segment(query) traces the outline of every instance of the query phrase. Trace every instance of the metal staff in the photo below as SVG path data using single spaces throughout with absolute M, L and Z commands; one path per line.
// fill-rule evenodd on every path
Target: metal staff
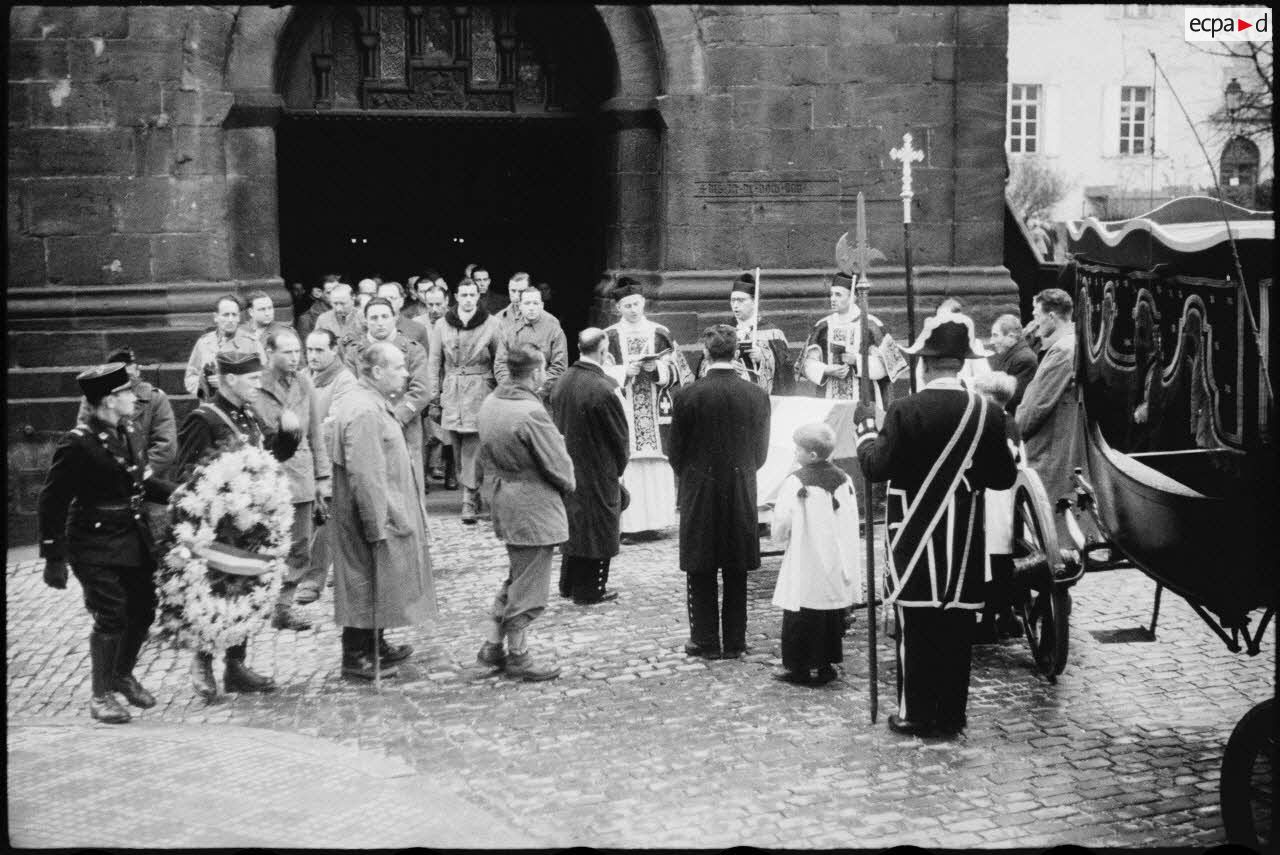
M 912 180 L 912 162 L 922 162 L 925 153 L 912 148 L 912 134 L 904 132 L 902 147 L 891 149 L 890 158 L 902 162 L 902 189 L 900 195 L 903 205 L 904 251 L 906 305 L 908 329 L 908 344 L 913 343 L 915 338 L 914 294 L 912 277 L 911 206 L 913 197 Z M 914 357 L 909 357 L 910 392 L 914 394 L 917 390 L 917 383 Z
M 876 594 L 874 554 L 874 517 L 871 479 L 863 477 L 864 534 L 865 550 L 868 639 L 870 721 L 876 724 L 878 713 L 878 671 L 876 625 Z M 870 376 L 870 353 L 872 334 L 869 319 L 868 294 L 871 286 L 867 274 L 869 252 L 867 246 L 864 196 L 860 190 L 857 197 L 857 212 L 856 231 L 858 247 L 857 253 L 859 273 L 855 289 L 857 304 L 861 314 L 861 332 L 860 339 L 861 373 L 859 385 L 860 401 L 875 402 L 875 385 Z
M 380 642 L 377 617 L 378 603 L 378 587 L 377 582 L 378 572 L 377 548 L 375 544 L 371 583 L 372 595 L 373 650 L 375 669 L 374 679 L 375 691 L 381 694 L 380 669 Z

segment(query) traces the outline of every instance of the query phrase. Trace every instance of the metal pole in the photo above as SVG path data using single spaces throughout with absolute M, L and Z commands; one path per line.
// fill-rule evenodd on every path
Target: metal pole
M 378 570 L 377 549 L 375 545 L 371 580 L 372 600 L 373 652 L 375 668 L 374 683 L 376 692 L 381 694 L 380 655 L 380 640 L 377 616 L 378 604 Z
M 904 198 L 904 253 L 906 308 L 908 329 L 908 347 L 915 342 L 915 299 L 913 285 L 910 204 L 910 198 Z M 916 360 L 915 356 L 908 356 L 909 376 L 909 387 L 912 394 L 917 393 Z

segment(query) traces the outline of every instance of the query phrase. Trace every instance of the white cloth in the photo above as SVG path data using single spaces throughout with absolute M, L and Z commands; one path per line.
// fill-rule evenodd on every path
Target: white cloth
M 805 497 L 797 496 L 803 484 L 795 474 L 782 481 L 773 512 L 772 539 L 786 548 L 772 600 L 773 605 L 788 611 L 797 611 L 802 608 L 828 610 L 843 608 L 863 599 L 864 581 L 860 572 L 858 507 L 851 480 L 847 480 L 836 489 L 834 495 L 816 486 L 805 487 Z M 833 508 L 833 497 L 840 506 Z
M 629 534 L 644 531 L 655 531 L 676 525 L 676 494 L 674 473 L 667 459 L 656 457 L 632 457 L 622 475 L 621 481 L 630 494 L 630 505 L 621 513 L 620 532 Z

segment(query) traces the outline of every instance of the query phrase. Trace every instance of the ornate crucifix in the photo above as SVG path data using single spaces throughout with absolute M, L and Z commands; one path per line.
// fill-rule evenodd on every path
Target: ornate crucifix
M 912 182 L 912 163 L 924 161 L 924 152 L 914 149 L 912 145 L 912 134 L 904 133 L 902 147 L 891 149 L 890 158 L 902 162 L 902 189 L 900 194 L 903 204 L 905 285 L 907 306 L 908 343 L 913 344 L 915 339 L 914 296 L 912 277 L 911 242 L 911 203 L 914 196 Z M 910 374 L 912 393 L 916 391 L 916 377 L 913 364 Z

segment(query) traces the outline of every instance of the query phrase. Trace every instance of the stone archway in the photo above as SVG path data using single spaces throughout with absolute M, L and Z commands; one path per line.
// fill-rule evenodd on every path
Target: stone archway
M 682 95 L 692 95 L 702 87 L 703 71 L 690 10 L 678 7 L 596 6 L 617 64 L 612 96 L 599 107 L 600 120 L 606 129 L 608 205 L 605 215 L 605 269 L 612 272 L 627 271 L 654 278 L 662 257 L 662 212 L 664 204 L 661 101 L 670 84 Z M 234 100 L 224 125 L 228 158 L 229 249 L 236 269 L 257 275 L 273 266 L 272 275 L 279 275 L 280 260 L 275 126 L 283 114 L 282 69 L 289 47 L 284 44 L 296 7 L 240 7 L 233 24 L 224 70 L 225 85 Z M 664 49 L 666 34 L 670 43 L 675 50 Z

